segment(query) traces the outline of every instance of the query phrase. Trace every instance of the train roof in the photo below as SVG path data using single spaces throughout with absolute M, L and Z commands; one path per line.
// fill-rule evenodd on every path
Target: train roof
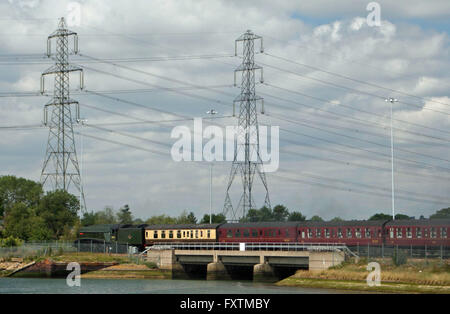
M 299 227 L 343 227 L 372 226 L 383 226 L 389 220 L 352 220 L 348 221 L 307 221 L 299 222 Z
M 385 225 L 388 226 L 413 226 L 417 225 L 422 226 L 433 226 L 450 225 L 450 219 L 411 219 L 409 220 L 394 220 L 390 221 Z
M 117 229 L 119 225 L 115 224 L 100 224 L 98 225 L 93 225 L 81 227 L 79 231 L 82 232 L 109 232 L 113 229 Z
M 225 223 L 220 226 L 220 228 L 276 228 L 291 227 L 295 227 L 300 223 L 298 222 L 247 222 L 245 223 Z
M 168 230 L 187 229 L 215 229 L 222 224 L 169 224 L 167 225 L 148 225 L 144 228 L 147 230 Z

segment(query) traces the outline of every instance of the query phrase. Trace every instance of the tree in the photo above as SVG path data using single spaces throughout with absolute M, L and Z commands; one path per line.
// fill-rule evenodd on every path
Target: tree
M 0 176 L 0 217 L 5 216 L 7 213 L 8 209 L 12 208 L 16 203 L 22 203 L 28 207 L 36 207 L 38 204 L 43 193 L 42 185 L 36 182 L 22 178 L 18 178 L 14 176 Z
M 273 220 L 278 221 L 286 221 L 287 217 L 289 216 L 289 212 L 287 208 L 283 205 L 276 205 L 273 209 Z
M 43 218 L 37 216 L 34 209 L 28 207 L 22 203 L 16 203 L 13 207 L 8 210 L 8 214 L 5 219 L 5 235 L 21 239 L 27 241 L 33 240 L 38 241 L 45 240 L 49 240 L 53 238 L 53 233 L 47 226 Z
M 185 209 L 177 219 L 177 223 L 180 224 L 196 224 L 197 220 L 194 213 L 192 212 L 191 211 L 188 215 L 187 212 Z
M 225 215 L 221 214 L 215 215 L 216 214 L 212 214 L 212 217 L 211 222 L 214 223 L 224 223 L 226 222 L 226 218 Z M 203 224 L 209 224 L 210 220 L 210 218 L 209 214 L 205 214 L 202 219 L 200 223 Z
M 411 218 L 410 216 L 402 214 L 396 214 L 395 216 L 395 220 L 410 220 Z
M 117 214 L 118 222 L 120 224 L 132 224 L 133 220 L 133 218 L 132 214 L 128 205 L 123 205 L 125 206 L 121 208 Z
M 294 211 L 289 214 L 288 221 L 304 221 L 306 220 L 306 216 L 305 216 L 299 212 Z
M 78 219 L 77 212 L 79 208 L 79 202 L 77 197 L 63 190 L 50 191 L 42 198 L 36 211 L 36 214 L 45 221 L 46 226 L 53 232 L 53 238 L 58 239 L 63 234 L 65 227 L 73 227 Z
M 167 216 L 163 214 L 164 215 L 154 216 L 153 216 L 146 220 L 145 223 L 151 225 L 156 225 L 171 224 L 175 224 L 177 223 L 177 219 L 173 217 Z
M 439 210 L 435 212 L 437 213 L 430 215 L 430 219 L 450 219 L 450 207 L 446 208 Z
M 324 221 L 320 216 L 316 215 L 314 216 L 310 219 L 310 221 L 314 221 L 323 222 Z
M 83 217 L 81 220 L 81 225 L 84 226 L 89 226 L 97 224 L 97 214 L 92 211 L 90 212 L 85 212 L 83 213 Z
M 144 221 L 143 220 L 139 218 L 135 218 L 132 223 L 134 225 L 140 225 L 144 224 Z
M 96 224 L 117 224 L 117 221 L 116 216 L 112 207 L 106 206 L 103 211 L 100 211 L 96 213 Z
M 382 213 L 378 213 L 374 215 L 369 218 L 368 220 L 374 221 L 381 220 L 390 220 L 392 219 L 392 215 L 390 215 Z

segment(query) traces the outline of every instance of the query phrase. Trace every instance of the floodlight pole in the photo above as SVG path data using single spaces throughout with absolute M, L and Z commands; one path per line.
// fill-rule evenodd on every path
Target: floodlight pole
M 390 103 L 390 124 L 391 144 L 391 173 L 392 203 L 392 219 L 395 220 L 395 199 L 394 178 L 394 153 L 393 132 L 393 104 L 394 102 L 398 102 L 398 100 L 394 98 L 387 98 L 389 99 L 385 99 L 385 101 Z
M 213 167 L 213 163 L 211 160 L 210 165 L 210 206 L 209 219 L 209 223 L 212 224 L 212 175 Z M 205 113 L 210 114 L 211 118 L 216 114 L 219 113 L 213 109 L 210 110 Z

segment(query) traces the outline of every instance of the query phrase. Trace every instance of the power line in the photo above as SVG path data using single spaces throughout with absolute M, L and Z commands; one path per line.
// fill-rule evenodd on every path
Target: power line
M 373 112 L 347 105 L 339 103 L 335 103 L 327 99 L 309 95 L 304 93 L 275 85 L 264 82 L 265 85 L 272 87 L 295 94 L 309 98 L 317 100 L 321 102 L 332 104 L 347 108 L 352 110 L 357 111 L 374 116 L 377 116 L 386 119 L 383 115 Z M 416 126 L 439 132 L 450 134 L 450 131 L 445 131 L 447 130 L 435 128 L 412 122 L 399 119 L 395 118 L 392 120 L 399 122 Z
M 309 108 L 336 116 L 352 122 L 367 126 L 372 127 L 387 129 L 387 126 L 377 122 L 364 119 L 337 112 L 333 112 L 322 108 L 302 103 L 288 99 L 280 97 L 265 93 L 260 92 L 261 95 L 279 100 L 301 106 Z M 397 131 L 414 135 L 432 139 L 446 142 L 450 142 L 450 140 L 417 132 L 407 130 L 402 128 L 394 127 L 393 129 Z M 279 107 L 297 112 L 299 112 L 293 108 L 272 103 L 271 106 Z M 323 118 L 335 119 L 331 117 L 325 117 Z M 426 143 L 425 141 L 420 143 Z M 415 139 L 412 140 L 416 141 Z M 366 113 L 369 114 L 369 112 Z
M 387 87 L 383 86 L 373 83 L 343 75 L 329 71 L 313 66 L 312 66 L 285 58 L 264 52 L 265 55 L 294 64 L 295 64 L 331 75 L 349 80 L 355 82 L 382 89 L 418 99 L 438 103 L 443 105 L 450 106 L 450 104 L 445 103 L 424 97 L 419 96 L 404 92 Z
M 260 64 L 266 67 L 274 69 L 278 71 L 287 73 L 291 74 L 321 83 L 327 85 L 342 89 L 346 89 L 354 93 L 368 95 L 380 99 L 384 100 L 386 97 L 382 96 L 368 92 L 341 85 L 323 80 L 312 77 L 292 71 L 263 63 L 260 62 Z M 416 107 L 425 110 L 431 111 L 442 114 L 450 115 L 450 113 L 426 107 L 427 106 L 422 106 L 415 104 L 410 103 L 403 101 L 398 102 L 406 105 Z

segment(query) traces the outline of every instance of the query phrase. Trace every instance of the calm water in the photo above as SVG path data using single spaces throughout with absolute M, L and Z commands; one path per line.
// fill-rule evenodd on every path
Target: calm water
M 273 285 L 260 283 L 254 283 L 250 281 L 215 281 L 193 280 L 121 280 L 99 279 L 81 279 L 81 287 L 67 287 L 65 279 L 39 279 L 17 278 L 0 278 L 0 294 L 11 293 L 24 293 L 28 294 L 39 293 L 55 293 L 96 294 L 123 293 L 180 294 L 206 294 L 210 293 L 233 294 L 246 294 L 250 293 L 259 294 L 306 294 L 313 293 L 318 294 L 339 293 L 339 291 L 332 290 L 285 287 L 278 287 Z

